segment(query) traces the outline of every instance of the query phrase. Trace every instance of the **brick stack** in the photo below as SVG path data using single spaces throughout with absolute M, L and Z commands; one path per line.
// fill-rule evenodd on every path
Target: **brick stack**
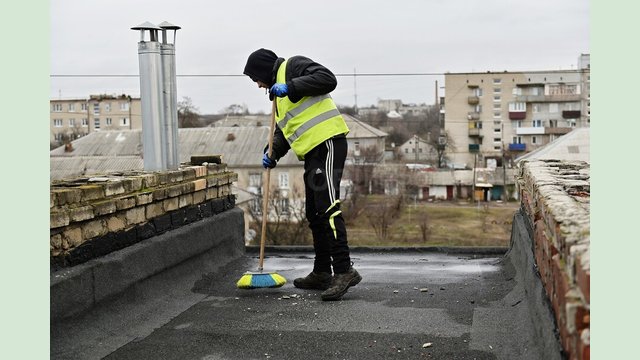
M 50 192 L 50 246 L 51 264 L 53 268 L 72 266 L 109 253 L 153 236 L 235 207 L 235 198 L 231 193 L 231 185 L 237 178 L 237 173 L 228 171 L 225 164 L 206 164 L 197 166 L 183 165 L 178 170 L 162 172 L 132 172 L 89 178 L 72 179 L 52 182 Z
M 540 276 L 553 309 L 563 348 L 569 359 L 590 359 L 590 260 L 589 256 L 590 240 L 590 171 L 588 163 L 577 161 L 534 160 L 528 161 L 520 161 L 517 179 L 520 190 L 521 207 L 524 214 L 530 222 L 535 258 Z

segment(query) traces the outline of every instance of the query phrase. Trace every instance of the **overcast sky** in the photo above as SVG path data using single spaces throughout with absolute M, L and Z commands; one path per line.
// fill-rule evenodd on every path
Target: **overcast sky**
M 51 75 L 139 75 L 137 47 L 139 34 L 130 28 L 146 21 L 156 24 L 166 21 L 182 27 L 176 34 L 176 71 L 178 75 L 241 75 L 249 53 L 261 47 L 270 48 L 280 56 L 305 55 L 328 67 L 336 74 L 351 75 L 338 77 L 338 88 L 331 94 L 338 104 L 352 106 L 356 100 L 359 107 L 376 104 L 378 99 L 400 99 L 407 103 L 435 103 L 435 81 L 444 86 L 443 75 L 354 77 L 352 73 L 429 73 L 575 69 L 579 54 L 589 53 L 589 2 L 585 0 L 547 0 L 525 1 L 499 0 L 429 0 L 281 1 L 141 0 L 112 0 L 105 2 L 78 0 L 56 0 L 51 3 Z M 177 77 L 178 100 L 189 97 L 202 114 L 218 113 L 230 104 L 246 104 L 251 111 L 271 111 L 265 93 L 245 76 L 235 77 Z M 50 94 L 52 98 L 86 97 L 99 93 L 141 95 L 137 77 L 81 77 L 65 78 L 52 76 Z

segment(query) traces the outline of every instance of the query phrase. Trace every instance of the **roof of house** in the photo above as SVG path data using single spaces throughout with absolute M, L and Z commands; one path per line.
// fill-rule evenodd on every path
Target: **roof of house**
M 91 133 L 72 142 L 73 151 L 67 153 L 64 146 L 56 148 L 50 152 L 50 175 L 52 180 L 81 175 L 97 174 L 117 171 L 140 170 L 144 167 L 141 155 L 143 148 L 141 137 L 142 130 L 110 130 Z M 222 155 L 222 161 L 230 167 L 255 167 L 260 165 L 260 160 L 268 140 L 269 126 L 234 126 L 227 127 L 185 128 L 179 129 L 179 146 L 178 151 L 181 163 L 189 162 L 192 155 Z M 348 138 L 360 138 L 383 137 L 387 134 L 349 115 L 343 115 L 350 130 Z M 279 162 L 278 166 L 298 166 L 302 165 L 293 152 L 289 151 Z
M 91 133 L 72 142 L 73 151 L 67 153 L 64 146 L 55 149 L 50 152 L 51 179 L 61 179 L 66 177 L 102 173 L 115 171 L 136 170 L 143 170 L 142 151 L 143 147 L 141 139 L 142 130 L 125 130 L 121 131 L 102 131 Z M 269 128 L 265 126 L 259 127 L 222 127 L 192 128 L 178 129 L 179 143 L 178 153 L 180 163 L 189 162 L 192 155 L 222 155 L 222 161 L 230 167 L 252 167 L 259 166 L 267 140 Z M 293 152 L 289 152 L 279 162 L 279 166 L 302 166 Z
M 546 145 L 517 158 L 516 162 L 524 159 L 535 160 L 549 159 L 558 160 L 573 160 L 584 161 L 590 164 L 590 128 L 577 128 L 558 138 Z
M 342 114 L 343 117 L 350 131 L 346 138 L 376 138 L 385 137 L 389 134 L 381 130 L 374 127 L 351 115 L 346 114 Z

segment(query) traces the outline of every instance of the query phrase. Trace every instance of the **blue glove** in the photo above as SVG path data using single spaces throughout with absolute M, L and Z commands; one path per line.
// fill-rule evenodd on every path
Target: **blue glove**
M 263 167 L 266 169 L 267 168 L 275 168 L 276 166 L 276 161 L 268 157 L 269 156 L 265 153 L 262 160 Z
M 275 83 L 270 89 L 270 94 L 274 95 L 278 97 L 284 97 L 288 95 L 288 87 L 286 84 L 282 83 Z

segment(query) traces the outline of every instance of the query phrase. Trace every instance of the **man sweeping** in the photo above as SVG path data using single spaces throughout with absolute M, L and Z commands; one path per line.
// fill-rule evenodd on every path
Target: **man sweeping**
M 350 259 L 345 223 L 340 210 L 340 182 L 347 153 L 346 135 L 349 129 L 329 94 L 337 85 L 336 77 L 329 69 L 304 56 L 296 56 L 286 59 L 278 57 L 273 51 L 262 48 L 249 55 L 244 71 L 260 88 L 269 89 L 270 99 L 276 101 L 276 122 L 271 157 L 265 152 L 262 161 L 264 168 L 274 168 L 279 160 L 291 149 L 304 164 L 304 178 L 306 202 L 306 215 L 313 237 L 315 255 L 313 271 L 305 277 L 293 280 L 297 288 L 325 290 L 321 293 L 322 300 L 340 300 L 350 287 L 359 283 L 362 279 Z

